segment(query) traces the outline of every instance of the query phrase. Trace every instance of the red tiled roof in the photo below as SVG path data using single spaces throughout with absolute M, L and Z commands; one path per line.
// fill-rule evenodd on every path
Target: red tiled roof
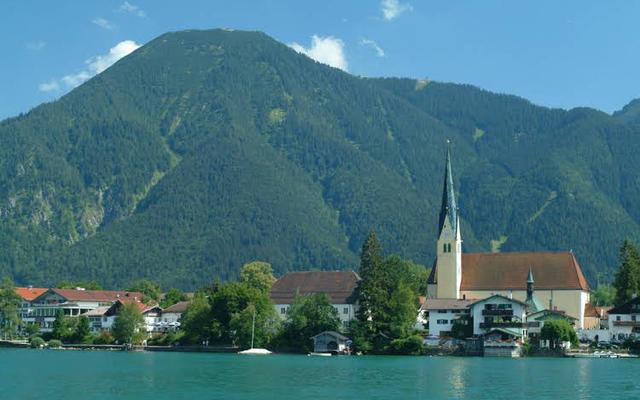
M 142 300 L 143 294 L 139 292 L 118 291 L 96 290 L 59 289 L 50 289 L 55 293 L 63 297 L 68 301 L 111 302 L 118 300 L 123 300 L 128 298 Z
M 569 252 L 514 252 L 510 253 L 472 253 L 462 254 L 462 277 L 461 290 L 526 290 L 526 283 L 529 270 L 531 268 L 535 282 L 535 289 L 547 290 L 554 289 L 568 289 L 590 291 L 589 286 L 573 253 Z
M 45 288 L 22 287 L 15 287 L 15 291 L 20 297 L 26 301 L 31 301 L 38 297 L 44 293 L 49 289 Z
M 360 277 L 354 271 L 316 271 L 312 272 L 295 272 L 287 273 L 275 282 L 271 290 L 271 297 L 275 304 L 291 304 L 297 292 L 303 295 L 322 293 L 326 294 L 330 297 L 332 304 L 349 304 L 355 302 L 355 293 Z

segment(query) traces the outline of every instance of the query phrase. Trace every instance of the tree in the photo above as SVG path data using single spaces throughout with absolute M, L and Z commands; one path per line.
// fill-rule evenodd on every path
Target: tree
M 359 274 L 361 278 L 358 288 L 358 300 L 360 305 L 357 316 L 363 328 L 367 328 L 371 331 L 375 330 L 372 319 L 380 304 L 382 294 L 380 288 L 380 276 L 382 260 L 382 249 L 374 230 L 371 230 L 362 246 Z
M 326 294 L 315 294 L 306 296 L 296 295 L 288 311 L 281 335 L 280 345 L 289 350 L 303 352 L 307 352 L 312 350 L 312 346 L 311 337 L 317 334 L 328 330 L 337 331 L 341 329 L 341 324 L 338 312 L 333 306 L 329 298 Z
M 545 321 L 541 331 L 541 339 L 550 341 L 552 348 L 557 348 L 563 342 L 569 342 L 573 345 L 577 345 L 578 341 L 577 335 L 573 327 L 564 319 L 560 319 L 556 320 L 551 320 Z
M 69 317 L 64 315 L 63 309 L 59 308 L 56 311 L 56 315 L 55 319 L 53 323 L 52 338 L 60 340 L 64 342 L 72 341 L 74 339 L 75 329 L 77 323 L 77 319 Z
M 613 285 L 605 284 L 599 284 L 595 290 L 591 294 L 591 303 L 597 306 L 613 306 L 616 302 L 616 290 Z
M 260 319 L 256 324 L 256 333 L 262 335 L 258 331 L 264 329 L 270 329 L 270 324 L 266 323 L 275 313 L 275 309 L 268 293 L 240 282 L 231 282 L 221 285 L 217 285 L 214 289 L 211 299 L 211 304 L 213 320 L 212 329 L 212 340 L 220 342 L 240 342 L 237 344 L 244 344 L 248 343 L 242 337 L 246 337 L 242 332 L 237 330 L 239 322 L 237 314 L 243 313 L 246 324 L 248 314 L 247 307 L 251 304 L 256 308 L 256 312 Z
M 75 340 L 79 343 L 84 342 L 86 338 L 90 335 L 91 331 L 90 330 L 90 323 L 89 318 L 83 315 L 81 315 L 77 318 L 77 322 L 75 327 L 74 336 Z
M 418 311 L 417 298 L 416 293 L 407 285 L 403 282 L 399 282 L 398 285 L 391 294 L 388 313 L 388 326 L 386 330 L 389 332 L 391 337 L 400 338 L 407 337 L 413 332 Z
M 113 336 L 120 344 L 134 344 L 140 341 L 139 336 L 140 331 L 143 329 L 144 319 L 136 303 L 124 303 L 118 313 L 113 326 Z
M 271 264 L 265 262 L 255 261 L 243 266 L 240 272 L 240 282 L 264 292 L 269 292 L 276 279 L 273 275 Z
M 57 286 L 60 289 L 74 289 L 78 287 L 83 288 L 87 290 L 103 290 L 103 289 L 99 282 L 95 281 L 96 280 L 90 281 L 73 281 L 65 280 L 60 282 Z
M 187 295 L 180 290 L 175 288 L 172 288 L 163 296 L 160 302 L 160 307 L 165 308 L 175 304 L 179 302 L 188 300 Z
M 615 277 L 614 286 L 616 290 L 616 305 L 624 304 L 630 300 L 635 296 L 640 294 L 640 254 L 635 246 L 630 241 L 625 240 L 620 250 L 619 257 L 619 267 Z
M 20 321 L 18 313 L 18 309 L 21 303 L 21 298 L 17 295 L 13 281 L 8 278 L 4 278 L 0 284 L 0 330 L 4 337 L 12 338 L 16 334 Z
M 158 302 L 160 301 L 161 294 L 161 290 L 159 285 L 152 281 L 145 279 L 141 279 L 132 283 L 127 289 L 127 291 L 134 292 L 139 292 L 143 294 L 143 302 L 147 303 L 151 301 Z
M 211 306 L 209 300 L 204 292 L 197 292 L 193 299 L 189 303 L 185 312 L 181 318 L 181 328 L 185 333 L 184 340 L 188 343 L 195 344 L 210 340 L 211 334 L 213 316 L 211 312 Z
M 229 325 L 235 344 L 242 348 L 249 348 L 251 345 L 252 332 L 254 332 L 254 347 L 267 347 L 277 332 L 278 328 L 280 322 L 273 306 L 264 304 L 258 305 L 251 303 L 241 311 L 232 315 Z M 255 318 L 255 330 L 254 327 L 254 316 Z

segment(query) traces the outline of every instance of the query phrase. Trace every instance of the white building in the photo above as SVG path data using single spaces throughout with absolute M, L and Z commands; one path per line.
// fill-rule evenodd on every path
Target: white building
M 470 315 L 469 305 L 474 301 L 472 300 L 448 299 L 427 299 L 421 309 L 423 316 L 428 322 L 429 336 L 446 337 L 450 337 L 453 325 L 457 323 L 468 323 Z
M 640 297 L 636 297 L 628 302 L 619 306 L 615 307 L 608 312 L 608 321 L 611 340 L 617 340 L 622 341 L 631 338 L 640 339 Z
M 515 335 L 521 337 L 527 337 L 527 332 L 526 315 L 527 303 L 500 295 L 494 295 L 487 298 L 473 302 L 469 305 L 472 318 L 473 318 L 473 335 L 481 336 L 497 328 L 509 331 Z
M 35 298 L 30 301 L 27 308 L 20 311 L 22 321 L 27 324 L 36 324 L 40 326 L 41 332 L 52 332 L 53 326 L 58 310 L 62 310 L 65 316 L 78 316 L 101 307 L 109 307 L 116 301 L 120 299 L 126 300 L 139 301 L 143 297 L 142 293 L 137 292 L 117 291 L 95 290 L 86 290 L 79 288 L 75 289 L 48 289 Z
M 286 319 L 287 313 L 296 295 L 326 294 L 337 311 L 344 329 L 346 329 L 351 321 L 355 319 L 358 308 L 356 291 L 360 278 L 354 271 L 314 271 L 310 272 L 291 272 L 284 275 L 273 284 L 271 291 L 271 298 L 275 305 L 276 312 L 282 319 Z

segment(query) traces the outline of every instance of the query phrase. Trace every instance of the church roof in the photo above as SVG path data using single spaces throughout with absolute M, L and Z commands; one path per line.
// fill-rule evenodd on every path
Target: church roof
M 577 290 L 590 291 L 589 285 L 573 253 L 569 252 L 508 252 L 504 253 L 462 253 L 462 275 L 461 290 L 465 291 L 480 290 L 526 290 L 526 283 L 530 267 L 535 277 L 535 290 Z M 435 265 L 427 282 L 435 285 L 437 278 Z
M 457 207 L 455 197 L 452 173 L 450 151 L 447 149 L 443 191 L 441 209 L 439 217 L 438 236 L 442 233 L 443 228 L 446 217 L 448 216 L 450 224 L 454 227 L 454 231 L 458 230 L 457 221 Z

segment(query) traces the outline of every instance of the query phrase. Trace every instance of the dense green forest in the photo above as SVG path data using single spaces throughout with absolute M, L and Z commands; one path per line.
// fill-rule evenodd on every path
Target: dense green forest
M 44 104 L 23 115 L 0 122 L 0 272 L 12 276 L 18 284 L 51 285 L 64 279 L 100 281 L 107 288 L 126 285 L 140 278 L 152 278 L 167 287 L 194 288 L 212 280 L 235 278 L 244 263 L 257 259 L 269 261 L 277 274 L 290 270 L 356 268 L 360 246 L 369 230 L 375 228 L 388 251 L 429 266 L 433 260 L 446 140 L 451 140 L 455 183 L 458 194 L 465 251 L 574 250 L 592 284 L 611 281 L 619 245 L 625 237 L 640 242 L 640 104 L 637 100 L 612 116 L 593 109 L 558 110 L 540 107 L 518 97 L 491 93 L 472 86 L 433 82 L 426 80 L 360 78 L 316 62 L 259 32 L 213 30 L 175 32 L 162 35 L 55 102 Z

